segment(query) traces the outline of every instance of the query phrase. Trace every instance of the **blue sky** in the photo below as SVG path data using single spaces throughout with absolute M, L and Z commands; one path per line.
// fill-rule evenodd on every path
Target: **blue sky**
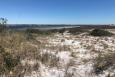
M 8 23 L 11 24 L 115 24 L 115 0 L 0 0 L 0 17 L 4 17 L 8 19 Z

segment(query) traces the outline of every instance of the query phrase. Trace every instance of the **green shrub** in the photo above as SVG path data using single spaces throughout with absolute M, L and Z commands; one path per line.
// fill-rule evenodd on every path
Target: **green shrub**
M 114 34 L 112 33 L 111 33 L 105 30 L 99 29 L 95 29 L 89 33 L 91 34 L 89 35 L 96 36 L 112 36 Z

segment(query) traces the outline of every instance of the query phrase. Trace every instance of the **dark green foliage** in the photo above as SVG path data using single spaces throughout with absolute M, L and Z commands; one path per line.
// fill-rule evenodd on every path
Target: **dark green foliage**
M 91 34 L 89 35 L 96 36 L 112 36 L 114 34 L 112 33 L 111 33 L 105 30 L 99 29 L 95 29 L 89 33 Z

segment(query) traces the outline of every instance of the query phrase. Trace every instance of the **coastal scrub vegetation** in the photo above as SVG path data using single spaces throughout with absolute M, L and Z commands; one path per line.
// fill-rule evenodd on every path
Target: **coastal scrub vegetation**
M 95 29 L 91 31 L 90 34 L 90 35 L 95 36 L 112 36 L 114 34 L 106 30 L 100 29 Z
M 108 71 L 111 70 L 110 72 L 115 69 L 115 52 L 114 54 L 115 46 L 115 41 L 114 37 L 110 37 L 108 36 L 113 35 L 113 34 L 107 31 L 98 29 L 95 29 L 90 33 L 92 36 L 86 35 L 79 35 L 79 33 L 88 32 L 86 33 L 90 32 L 88 30 L 80 29 L 57 29 L 45 31 L 41 31 L 37 29 L 29 29 L 22 31 L 16 31 L 3 29 L 5 30 L 0 33 L 0 77 L 33 77 L 33 73 L 35 77 L 43 77 L 49 75 L 56 77 L 94 77 L 104 73 L 104 71 Z M 93 36 L 107 36 L 107 37 L 91 37 Z M 114 77 L 114 75 L 109 75 L 108 73 L 108 77 Z M 89 76 L 89 73 L 91 73 L 93 72 L 92 76 Z M 71 34 L 66 34 L 65 30 L 66 31 L 67 31 Z M 1 24 L 2 26 L 6 26 L 6 24 Z M 92 69 L 91 72 L 87 72 L 91 69 Z M 34 73 L 31 72 L 35 71 L 34 72 Z M 106 45 L 105 47 L 103 46 Z M 94 56 L 97 55 L 96 57 Z

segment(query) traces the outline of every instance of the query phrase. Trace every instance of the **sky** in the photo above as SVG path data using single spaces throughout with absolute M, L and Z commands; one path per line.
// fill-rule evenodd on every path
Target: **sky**
M 0 0 L 0 17 L 3 17 L 8 19 L 8 24 L 115 24 L 115 0 Z

